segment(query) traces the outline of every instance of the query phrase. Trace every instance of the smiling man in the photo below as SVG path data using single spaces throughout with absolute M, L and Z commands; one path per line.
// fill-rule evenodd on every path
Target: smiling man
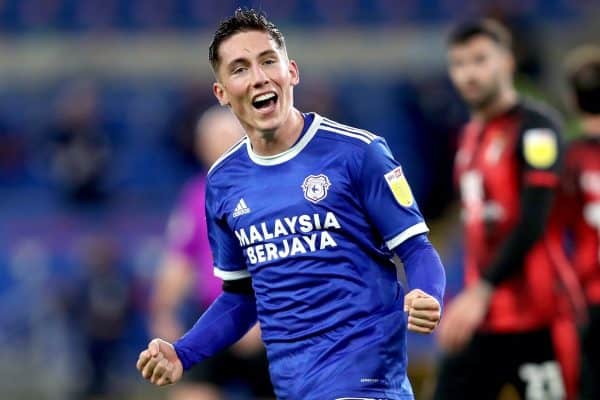
M 369 132 L 335 122 L 314 113 L 303 113 L 294 108 L 293 89 L 299 82 L 298 64 L 288 57 L 282 33 L 262 15 L 252 10 L 239 10 L 217 28 L 208 55 L 217 80 L 212 89 L 220 104 L 231 108 L 248 135 L 221 157 L 209 171 L 206 202 L 208 227 L 215 264 L 215 274 L 223 280 L 223 292 L 186 335 L 173 344 L 155 338 L 140 355 L 137 365 L 143 377 L 160 386 L 179 381 L 184 371 L 236 341 L 259 319 L 267 351 L 272 379 L 278 399 L 413 399 L 412 390 L 406 376 L 406 330 L 430 334 L 439 322 L 446 277 L 438 255 L 426 237 L 428 229 L 418 209 L 399 163 L 393 158 L 384 140 Z M 405 295 L 391 260 L 395 251 L 404 263 L 410 291 Z

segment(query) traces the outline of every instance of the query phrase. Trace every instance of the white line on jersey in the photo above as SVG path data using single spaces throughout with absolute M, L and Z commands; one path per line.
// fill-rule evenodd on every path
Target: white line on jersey
M 352 137 L 359 140 L 363 141 L 365 143 L 369 144 L 373 141 L 361 134 L 352 133 L 347 131 L 328 126 L 321 124 L 319 128 L 320 129 L 326 131 L 337 133 L 342 135 Z
M 208 174 L 210 174 L 214 168 L 226 159 L 238 149 L 243 145 L 245 144 L 249 137 L 245 136 L 244 136 L 221 155 L 213 164 L 208 170 Z
M 324 118 L 321 125 L 325 124 L 326 126 L 333 127 L 347 131 L 355 133 L 361 134 L 374 141 L 378 136 L 366 130 L 357 128 L 347 125 L 325 118 Z
M 348 397 L 344 397 L 342 398 L 337 398 L 334 400 L 385 400 L 383 399 L 368 398 Z

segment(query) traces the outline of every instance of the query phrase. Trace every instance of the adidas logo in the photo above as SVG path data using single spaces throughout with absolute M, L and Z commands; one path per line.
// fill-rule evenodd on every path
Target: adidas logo
M 236 206 L 233 212 L 233 216 L 234 218 L 239 216 L 242 215 L 250 213 L 250 209 L 243 198 L 242 197 Z

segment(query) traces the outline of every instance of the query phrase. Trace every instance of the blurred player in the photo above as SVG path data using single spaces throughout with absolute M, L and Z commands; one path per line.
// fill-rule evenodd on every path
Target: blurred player
M 520 99 L 513 84 L 514 61 L 509 32 L 493 20 L 485 20 L 457 27 L 450 35 L 448 55 L 450 77 L 471 110 L 471 119 L 464 129 L 455 161 L 455 175 L 460 187 L 466 243 L 465 288 L 447 307 L 439 332 L 438 341 L 447 354 L 440 366 L 435 399 L 496 399 L 504 384 L 511 383 L 523 399 L 564 399 L 565 393 L 560 367 L 556 361 L 551 332 L 559 298 L 555 288 L 558 280 L 542 239 L 557 184 L 561 155 L 560 125 L 554 112 L 539 104 Z
M 554 252 L 556 259 L 566 261 L 575 268 L 583 288 L 588 305 L 588 323 L 583 330 L 581 339 L 582 377 L 580 398 L 584 400 L 600 399 L 600 211 L 600 47 L 585 46 L 577 49 L 570 53 L 566 63 L 569 87 L 574 106 L 583 132 L 583 136 L 571 142 L 566 151 L 563 178 L 555 208 L 554 219 L 557 223 L 552 238 L 553 249 L 563 249 L 562 239 L 566 237 L 571 244 L 568 259 Z
M 413 399 L 412 390 L 406 376 L 406 329 L 430 334 L 439 322 L 446 277 L 438 255 L 426 237 L 427 227 L 415 203 L 403 172 L 382 139 L 368 132 L 334 122 L 315 113 L 302 113 L 293 107 L 293 89 L 299 82 L 298 64 L 288 58 L 282 32 L 254 10 L 239 11 L 221 23 L 214 36 L 209 55 L 217 81 L 212 88 L 221 105 L 229 105 L 248 135 L 215 163 L 209 173 L 207 189 L 207 217 L 217 276 L 223 279 L 223 293 L 188 333 L 173 345 L 159 338 L 150 342 L 148 349 L 141 352 L 137 365 L 144 378 L 159 386 L 178 381 L 185 370 L 236 341 L 259 319 L 269 359 L 271 376 L 278 399 L 341 399 L 360 398 Z M 410 290 L 406 296 L 396 277 L 396 271 L 391 260 L 394 251 L 403 259 Z
M 180 201 L 169 222 L 167 251 L 158 271 L 152 301 L 151 329 L 154 336 L 174 340 L 181 336 L 185 330 L 178 315 L 181 306 L 193 290 L 193 297 L 204 311 L 221 293 L 221 281 L 213 275 L 213 266 L 205 220 L 205 194 L 206 174 L 201 173 L 187 184 L 182 192 Z M 174 388 L 170 394 L 171 400 L 204 400 L 223 399 L 219 387 L 232 382 L 248 386 L 254 398 L 274 397 L 268 375 L 268 366 L 257 324 L 246 336 L 231 349 L 190 371 L 184 384 Z M 243 128 L 228 108 L 214 106 L 204 112 L 198 123 L 195 134 L 195 150 L 198 160 L 208 169 L 229 147 L 242 138 Z

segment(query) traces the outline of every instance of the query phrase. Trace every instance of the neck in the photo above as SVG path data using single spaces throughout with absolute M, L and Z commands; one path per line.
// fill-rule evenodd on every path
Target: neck
M 497 98 L 492 102 L 486 106 L 476 110 L 472 110 L 473 119 L 483 121 L 487 121 L 497 116 L 502 114 L 512 108 L 518 101 L 518 95 L 514 87 L 511 86 L 501 91 Z
M 270 156 L 279 154 L 291 148 L 301 134 L 304 123 L 304 119 L 298 109 L 292 108 L 284 123 L 275 130 L 264 131 L 256 130 L 252 132 L 248 130 L 248 136 L 250 140 L 253 152 L 260 156 Z
M 587 114 L 582 117 L 581 122 L 581 127 L 585 135 L 595 137 L 600 137 L 600 115 L 595 115 Z

